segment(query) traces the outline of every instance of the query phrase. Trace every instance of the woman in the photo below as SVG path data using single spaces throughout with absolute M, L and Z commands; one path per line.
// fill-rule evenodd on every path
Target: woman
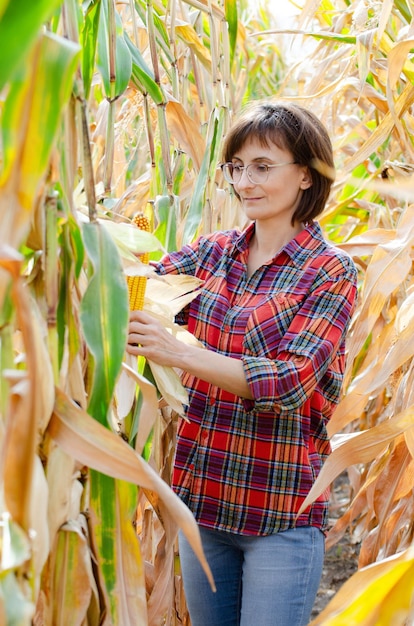
M 205 281 L 201 295 L 191 303 L 182 320 L 207 349 L 182 344 L 144 312 L 132 312 L 129 329 L 129 352 L 184 371 L 183 381 L 189 391 L 188 421 L 180 421 L 172 488 L 191 509 L 199 525 L 205 552 L 218 590 L 213 594 L 194 554 L 182 534 L 179 545 L 184 585 L 192 626 L 304 626 L 308 622 L 321 577 L 328 506 L 327 492 L 298 516 L 298 511 L 331 449 L 325 427 L 339 399 L 344 367 L 344 341 L 356 299 L 356 269 L 348 256 L 325 241 L 315 218 L 323 211 L 333 180 L 334 168 L 331 143 L 325 128 L 310 111 L 289 103 L 258 103 L 244 112 L 225 138 L 223 176 L 232 186 L 250 224 L 243 232 L 232 230 L 199 237 L 197 241 L 157 263 L 157 272 L 193 274 Z

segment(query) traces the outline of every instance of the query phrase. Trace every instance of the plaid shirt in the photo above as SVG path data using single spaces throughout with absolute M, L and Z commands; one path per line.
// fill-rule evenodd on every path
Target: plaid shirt
M 183 381 L 189 392 L 188 421 L 180 420 L 172 487 L 191 510 L 200 525 L 221 530 L 250 535 L 266 535 L 298 525 L 310 525 L 326 529 L 329 492 L 325 493 L 297 518 L 297 512 L 331 450 L 325 426 L 339 400 L 345 362 L 344 341 L 356 298 L 356 270 L 352 261 L 346 254 L 325 241 L 319 225 L 315 222 L 310 224 L 272 259 L 248 278 L 246 271 L 249 241 L 254 231 L 254 223 L 241 233 L 235 230 L 200 237 L 195 243 L 165 257 L 157 266 L 158 273 L 182 273 L 195 275 L 205 281 L 202 292 L 182 313 L 180 323 L 188 323 L 188 328 L 207 348 L 242 360 L 246 378 L 254 399 L 244 399 L 185 373 Z

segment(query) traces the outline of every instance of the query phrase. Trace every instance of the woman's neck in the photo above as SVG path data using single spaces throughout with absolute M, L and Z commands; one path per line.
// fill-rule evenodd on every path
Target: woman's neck
M 269 225 L 259 223 L 255 223 L 255 231 L 250 244 L 250 252 L 253 251 L 261 257 L 265 257 L 268 260 L 274 257 L 281 249 L 301 232 L 305 226 L 301 223 L 289 224 L 281 226 L 279 225 L 277 229 L 269 228 Z
M 275 232 L 272 230 L 268 230 L 258 227 L 256 223 L 256 228 L 249 245 L 249 253 L 247 263 L 247 273 L 250 278 L 257 269 L 276 256 L 278 252 L 298 234 L 303 230 L 304 226 L 303 224 L 288 228 L 282 231 Z

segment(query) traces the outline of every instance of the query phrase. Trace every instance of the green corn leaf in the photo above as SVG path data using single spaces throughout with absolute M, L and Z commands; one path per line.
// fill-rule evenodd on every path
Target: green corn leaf
M 0 0 L 0 19 L 1 19 L 7 8 L 10 3 L 11 5 L 11 0 Z
M 56 625 L 61 624 L 68 626 L 84 623 L 89 608 L 92 602 L 92 595 L 95 582 L 93 577 L 93 573 L 90 547 L 87 542 L 84 530 L 78 521 L 70 520 L 59 528 L 55 548 L 52 553 L 50 567 L 52 572 L 50 593 L 52 600 L 52 615 L 51 622 Z
M 100 17 L 98 31 L 98 57 L 97 66 L 102 78 L 106 98 L 113 99 L 120 96 L 126 89 L 130 80 L 132 71 L 132 62 L 131 55 L 125 40 L 121 21 L 118 13 L 115 13 L 116 25 L 115 56 L 115 75 L 114 79 L 110 76 L 109 57 L 109 24 L 107 2 L 103 2 L 103 10 Z
M 8 626 L 25 626 L 32 623 L 31 619 L 34 614 L 34 606 L 23 593 L 21 588 L 14 573 L 9 573 L 0 579 L 0 595 L 3 603 L 1 615 L 2 623 Z
M 156 198 L 155 205 L 156 211 L 159 218 L 159 224 L 154 234 L 162 243 L 165 249 L 171 252 L 172 251 L 176 250 L 176 235 L 177 231 L 176 216 L 176 210 L 173 201 L 178 203 L 178 196 L 163 195 Z M 152 259 L 157 260 L 162 256 L 162 252 L 150 254 Z
M 129 313 L 127 287 L 117 248 L 107 230 L 97 223 L 90 223 L 83 226 L 84 243 L 93 269 L 93 274 L 81 303 L 80 315 L 84 335 L 93 359 L 93 377 L 88 410 L 91 415 L 103 424 L 107 426 L 107 414 L 121 366 L 126 344 L 126 329 Z
M 229 34 L 230 48 L 230 68 L 233 64 L 236 47 L 238 27 L 238 19 L 237 4 L 236 0 L 225 0 L 224 6 L 225 8 L 225 16 L 228 23 Z
M 142 624 L 147 623 L 146 603 L 142 561 L 138 539 L 132 523 L 134 510 L 136 506 L 137 492 L 136 486 L 124 481 L 118 480 L 95 471 L 91 471 L 91 487 L 90 512 L 92 530 L 96 547 L 96 554 L 104 581 L 113 624 Z M 121 579 L 123 584 L 119 585 Z
M 125 40 L 132 58 L 132 75 L 131 79 L 134 85 L 144 94 L 148 94 L 156 104 L 162 104 L 165 100 L 161 87 L 155 82 L 153 73 L 147 65 L 140 52 L 132 42 L 126 33 L 125 36 Z
M 0 202 L 0 220 L 7 212 L 9 233 L 4 225 L 2 234 L 10 243 L 19 245 L 28 228 L 40 182 L 47 170 L 50 156 L 61 122 L 62 112 L 69 99 L 72 87 L 72 79 L 76 66 L 79 51 L 79 47 L 74 43 L 50 33 L 46 33 L 39 40 L 24 71 L 20 71 L 11 84 L 4 106 L 2 121 L 3 167 L 0 183 L 3 192 Z M 21 210 L 10 214 L 14 201 Z
M 74 312 L 70 302 L 72 279 L 72 272 L 74 272 L 75 278 L 79 279 L 85 255 L 85 251 L 80 228 L 73 215 L 69 213 L 65 224 L 63 225 L 60 240 L 61 248 L 60 263 L 61 267 L 59 293 L 59 297 L 57 311 L 57 322 L 59 342 L 58 347 L 58 361 L 61 366 L 64 353 L 66 334 L 68 340 L 70 359 L 72 360 L 78 352 L 80 347 L 80 341 L 78 335 Z
M 95 69 L 95 60 L 98 36 L 101 2 L 97 0 L 97 1 L 90 4 L 84 18 L 84 23 L 81 34 L 82 52 L 82 72 L 85 96 L 86 99 L 88 99 Z
M 39 34 L 40 28 L 62 2 L 62 0 L 25 0 L 1 0 L 0 5 L 0 39 L 1 43 L 0 64 L 0 91 L 12 77 L 17 68 L 21 67 L 26 60 Z
M 222 114 L 215 109 L 211 114 L 209 126 L 209 135 L 207 140 L 206 149 L 197 179 L 185 223 L 183 238 L 184 243 L 192 241 L 202 221 L 202 214 L 208 187 L 217 163 L 222 135 L 223 123 L 224 119 Z

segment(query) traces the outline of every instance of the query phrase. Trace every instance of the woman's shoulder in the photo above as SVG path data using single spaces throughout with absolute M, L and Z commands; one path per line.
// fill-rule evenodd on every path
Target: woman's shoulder
M 237 229 L 229 229 L 227 230 L 221 230 L 206 234 L 200 236 L 200 241 L 204 240 L 207 242 L 215 244 L 227 245 L 229 242 L 232 243 L 236 241 L 241 236 L 242 232 Z
M 312 247 L 313 249 L 310 258 L 310 265 L 321 269 L 332 278 L 346 275 L 352 280 L 356 280 L 357 270 L 355 264 L 352 258 L 346 251 L 342 250 L 340 246 L 328 238 L 327 234 L 322 232 L 320 225 L 316 223 L 311 230 L 313 239 Z
M 355 281 L 357 277 L 357 268 L 351 256 L 334 243 L 326 239 L 324 246 L 320 249 L 319 264 L 316 258 L 316 263 L 321 265 L 326 273 L 332 278 L 347 278 L 353 281 Z
M 197 245 L 199 252 L 217 250 L 223 251 L 227 249 L 231 249 L 243 236 L 243 232 L 236 229 L 231 229 L 227 230 L 217 231 L 207 234 L 203 234 L 198 238 Z

